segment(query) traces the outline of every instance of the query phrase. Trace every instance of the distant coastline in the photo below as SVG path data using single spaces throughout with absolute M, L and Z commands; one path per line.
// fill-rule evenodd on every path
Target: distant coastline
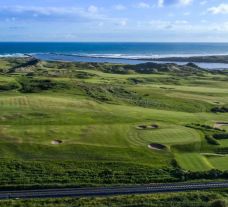
M 48 54 L 35 54 L 34 57 L 35 57 L 42 60 L 51 61 L 55 61 L 82 62 L 93 62 L 102 63 L 123 64 L 129 64 L 133 65 L 138 64 L 150 62 L 158 63 L 162 64 L 163 63 L 174 63 L 180 65 L 184 65 L 189 63 L 193 63 L 202 68 L 209 69 L 228 69 L 228 56 L 205 56 L 185 57 L 181 57 L 159 58 L 138 58 L 117 57 L 92 56 L 88 55 L 80 55 L 62 54 L 50 53 Z
M 29 54 L 25 53 L 23 54 L 14 54 L 0 55 L 0 58 L 13 58 L 34 57 L 41 60 L 48 61 L 74 62 L 108 63 L 115 64 L 128 64 L 133 65 L 150 62 L 159 63 L 159 64 L 172 63 L 180 65 L 185 65 L 189 63 L 193 63 L 202 68 L 206 69 L 219 70 L 228 69 L 228 55 L 201 56 L 181 57 L 170 57 L 154 58 L 126 57 L 122 56 L 122 57 L 113 56 L 109 55 L 110 56 L 88 55 L 67 54 L 59 53 L 37 53 Z
M 120 64 L 137 64 L 149 62 L 162 63 L 175 63 L 181 65 L 191 62 L 196 64 L 200 67 L 210 69 L 228 69 L 228 43 L 106 43 L 59 43 L 25 42 L 21 43 L 13 42 L 4 43 L 0 42 L 0 57 L 24 57 L 33 56 L 42 60 L 53 61 L 91 62 L 105 63 L 104 62 Z
M 133 60 L 152 61 L 161 61 L 168 62 L 166 61 L 177 62 L 187 62 L 206 63 L 227 63 L 228 65 L 228 55 L 207 55 L 201 56 L 203 55 L 195 56 L 184 56 L 186 57 L 180 56 L 175 56 L 156 58 L 142 58 L 138 57 L 118 56 L 112 55 L 114 56 L 108 55 L 109 56 L 99 55 L 81 55 L 73 54 L 49 53 L 55 55 L 70 56 L 88 58 L 93 58 L 98 59 L 102 58 L 113 59 L 124 59 Z
M 143 59 L 141 60 L 148 60 L 163 61 L 186 62 L 194 62 L 203 63 L 201 62 L 208 63 L 228 63 L 228 55 L 215 55 L 211 56 L 199 56 L 183 57 L 173 57 L 159 58 Z

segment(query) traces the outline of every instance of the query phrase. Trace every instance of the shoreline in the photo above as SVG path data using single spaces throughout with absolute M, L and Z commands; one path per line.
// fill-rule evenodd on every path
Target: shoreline
M 53 53 L 27 53 L 19 54 L 16 53 L 12 54 L 8 54 L 4 57 L 0 56 L 0 58 L 27 58 L 32 57 L 36 58 L 43 61 L 47 61 L 70 62 L 75 62 L 98 63 L 103 63 L 133 65 L 148 63 L 152 62 L 159 64 L 170 64 L 185 65 L 189 63 L 193 63 L 199 67 L 204 69 L 215 70 L 228 70 L 228 55 L 210 56 L 200 56 L 182 57 L 178 57 L 156 58 L 137 58 L 117 57 L 107 57 L 101 56 L 85 55 Z
M 166 61 L 173 62 L 185 62 L 208 63 L 221 63 L 228 64 L 228 55 L 207 55 L 179 56 L 170 55 L 169 57 L 151 58 L 141 58 L 138 56 L 133 57 L 123 56 L 107 55 L 94 55 L 90 54 L 86 55 L 74 54 L 54 53 L 47 53 L 48 56 L 48 54 L 53 55 L 63 56 L 76 57 L 84 58 L 101 59 L 105 59 L 124 60 L 132 60 L 147 61 L 151 61 L 168 62 Z M 32 54 L 24 54 L 28 56 Z
M 42 60 L 51 61 L 56 61 L 75 62 L 100 63 L 121 64 L 125 64 L 134 65 L 147 63 L 151 62 L 159 64 L 170 64 L 185 65 L 189 63 L 193 63 L 197 65 L 197 66 L 205 69 L 218 70 L 226 70 L 228 69 L 228 56 L 222 56 L 225 59 L 227 59 L 227 61 L 221 62 L 223 61 L 217 62 L 216 61 L 206 62 L 207 58 L 211 59 L 211 56 L 204 56 L 206 57 L 199 56 L 195 57 L 199 59 L 202 61 L 195 61 L 192 59 L 184 59 L 180 57 L 175 58 L 175 60 L 171 58 L 163 59 L 165 58 L 159 59 L 137 59 L 114 57 L 102 57 L 96 56 L 80 55 L 62 54 L 51 53 L 47 54 L 40 54 L 34 55 L 32 56 Z M 215 56 L 219 58 L 220 56 Z
M 186 62 L 190 62 L 207 63 L 221 63 L 228 64 L 228 55 L 216 55 L 212 56 L 198 56 L 182 57 L 172 57 L 162 58 L 142 59 L 143 60 L 147 60 L 164 61 L 171 61 Z
M 43 52 L 40 52 L 36 53 L 16 53 L 0 54 L 0 58 L 15 58 L 32 57 L 40 55 L 53 55 L 57 56 L 74 57 L 88 58 L 97 59 L 103 59 L 128 60 L 132 60 L 153 61 L 159 61 L 184 62 L 188 62 L 219 63 L 223 63 L 228 64 L 228 54 L 226 55 L 203 55 L 199 54 L 195 55 L 194 54 L 186 55 L 166 55 L 159 57 L 143 57 L 143 55 L 134 55 L 136 56 L 130 55 L 109 54 L 74 54 L 50 52 L 46 52 L 42 53 Z M 153 55 L 156 56 L 161 56 L 159 55 Z

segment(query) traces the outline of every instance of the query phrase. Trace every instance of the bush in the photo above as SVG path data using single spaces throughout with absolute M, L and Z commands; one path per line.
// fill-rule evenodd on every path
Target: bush
M 216 149 L 216 153 L 221 154 L 228 154 L 228 147 L 224 147 Z
M 206 135 L 205 138 L 207 140 L 208 144 L 215 145 L 220 145 L 220 143 L 215 139 L 211 136 L 210 135 Z
M 6 160 L 2 159 L 0 162 L 0 189 L 10 188 L 12 189 L 17 188 L 54 187 L 58 186 L 67 187 L 72 186 L 99 185 L 114 184 L 118 185 L 125 184 L 136 184 L 157 183 L 178 181 L 178 176 L 181 172 L 172 168 L 157 169 L 146 166 L 129 163 L 113 162 L 84 162 L 59 160 L 50 162 L 49 160 L 36 161 Z
M 86 79 L 91 78 L 97 76 L 97 75 L 91 73 L 85 72 L 80 72 L 82 71 L 78 72 L 78 70 L 75 75 L 76 78 L 82 79 Z
M 228 139 L 228 133 L 223 133 L 225 134 L 215 134 L 212 136 L 216 139 Z
M 32 93 L 39 92 L 43 90 L 48 90 L 54 88 L 54 87 L 56 84 L 52 81 L 48 79 L 36 79 L 28 77 L 22 77 L 17 81 L 20 83 L 21 87 L 20 91 L 24 93 Z
M 215 107 L 211 109 L 211 112 L 216 113 L 220 113 L 218 112 L 223 113 L 227 113 L 228 111 L 228 107 L 222 106 L 224 107 Z
M 184 173 L 185 180 L 189 180 L 206 179 L 212 180 L 217 179 L 227 179 L 228 177 L 228 171 L 222 171 L 215 169 L 213 169 L 209 171 L 200 172 L 202 171 L 198 172 L 193 172 L 189 171 L 185 172 Z
M 220 132 L 224 131 L 224 130 L 217 128 L 212 127 L 208 125 L 204 125 L 192 123 L 193 124 L 189 124 L 185 125 L 187 127 L 200 130 L 204 132 L 205 133 L 209 132 L 212 133 L 218 133 L 218 131 L 222 131 Z
M 226 207 L 226 205 L 225 201 L 221 200 L 216 200 L 210 203 L 212 204 L 209 206 L 214 207 Z
M 18 83 L 14 82 L 9 82 L 11 83 L 0 84 L 0 91 L 7 91 L 17 89 L 20 87 Z

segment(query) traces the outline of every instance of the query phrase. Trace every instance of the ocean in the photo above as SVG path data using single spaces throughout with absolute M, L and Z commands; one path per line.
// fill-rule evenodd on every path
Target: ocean
M 13 42 L 15 43 L 2 42 L 0 45 L 0 57 L 9 57 L 14 56 L 21 57 L 27 55 L 33 55 L 43 60 L 57 60 L 70 61 L 93 62 L 102 62 L 135 64 L 147 62 L 147 61 L 137 59 L 150 58 L 173 57 L 207 56 L 208 55 L 228 55 L 228 43 L 46 43 L 34 43 L 30 42 L 22 43 Z M 217 68 L 228 68 L 228 64 L 212 63 L 197 63 L 199 66 L 210 69 Z M 175 62 L 179 64 L 185 64 L 183 61 L 183 63 Z

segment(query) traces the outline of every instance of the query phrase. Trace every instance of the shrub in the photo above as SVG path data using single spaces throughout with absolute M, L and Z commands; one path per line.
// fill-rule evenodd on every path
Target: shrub
M 222 106 L 224 107 L 215 107 L 211 109 L 211 112 L 216 113 L 220 113 L 218 112 L 223 113 L 227 113 L 228 111 L 228 107 Z
M 216 149 L 216 153 L 221 154 L 226 154 L 224 155 L 228 154 L 228 147 L 224 147 Z
M 52 81 L 48 79 L 36 79 L 28 77 L 22 77 L 17 81 L 20 83 L 21 87 L 20 91 L 24 93 L 32 93 L 39 92 L 43 90 L 53 89 L 56 84 Z
M 212 204 L 209 206 L 214 207 L 226 207 L 226 205 L 225 201 L 221 200 L 216 200 L 210 203 Z
M 228 133 L 225 133 L 221 134 L 215 134 L 212 136 L 216 139 L 228 139 Z
M 215 145 L 220 145 L 220 143 L 215 139 L 211 136 L 210 135 L 206 135 L 205 138 L 207 140 L 208 144 Z
M 14 82 L 12 82 L 8 83 L 0 84 L 0 91 L 7 91 L 17 89 L 20 87 L 18 83 Z

